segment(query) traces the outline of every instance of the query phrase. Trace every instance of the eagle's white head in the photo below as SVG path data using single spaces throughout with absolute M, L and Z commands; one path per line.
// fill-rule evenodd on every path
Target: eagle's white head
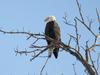
M 47 23 L 51 21 L 55 21 L 56 19 L 56 17 L 54 16 L 49 16 L 47 17 L 46 17 L 44 21 L 46 22 L 44 23 Z

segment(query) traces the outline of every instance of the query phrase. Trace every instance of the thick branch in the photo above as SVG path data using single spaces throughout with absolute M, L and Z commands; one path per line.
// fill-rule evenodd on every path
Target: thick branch
M 85 61 L 85 60 L 79 52 L 75 52 L 70 49 L 74 49 L 75 50 L 74 48 L 70 47 L 69 47 L 63 43 L 60 44 L 62 45 L 64 50 L 67 52 L 68 52 L 72 55 L 76 57 L 83 65 L 86 69 L 90 75 L 96 75 L 94 70 L 92 68 L 90 64 L 87 64 L 89 63 Z M 76 50 L 76 51 L 77 51 L 78 50 Z

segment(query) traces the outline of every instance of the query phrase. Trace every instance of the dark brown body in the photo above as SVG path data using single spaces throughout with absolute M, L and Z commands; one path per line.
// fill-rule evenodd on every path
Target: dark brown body
M 58 42 L 59 40 L 60 42 L 60 29 L 58 25 L 55 21 L 51 21 L 47 23 L 45 29 L 45 35 L 53 39 Z M 56 59 L 58 57 L 59 47 L 54 47 L 53 49 L 53 53 Z M 53 42 L 47 39 L 46 40 L 48 45 L 49 45 Z

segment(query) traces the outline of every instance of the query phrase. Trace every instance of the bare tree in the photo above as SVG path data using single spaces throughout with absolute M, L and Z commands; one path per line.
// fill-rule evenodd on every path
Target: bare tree
M 99 64 L 100 60 L 100 53 L 96 53 L 97 49 L 95 48 L 99 47 L 100 49 L 100 43 L 98 43 L 98 39 L 100 38 L 100 20 L 99 13 L 97 9 L 96 10 L 97 19 L 99 24 L 97 29 L 95 29 L 99 31 L 98 32 L 97 34 L 94 30 L 93 32 L 92 25 L 93 21 L 92 20 L 88 20 L 88 23 L 84 18 L 81 7 L 80 2 L 79 4 L 78 0 L 76 0 L 76 3 L 78 7 L 80 18 L 76 16 L 73 20 L 73 23 L 69 23 L 68 20 L 66 13 L 63 18 L 64 22 L 66 25 L 71 26 L 75 33 L 75 35 L 69 34 L 67 35 L 71 38 L 68 40 L 68 44 L 63 43 L 61 40 L 60 45 L 61 50 L 65 50 L 64 51 L 69 53 L 73 56 L 85 67 L 85 71 L 84 72 L 88 75 L 99 75 L 99 73 L 100 67 L 99 69 L 100 63 Z M 31 59 L 29 60 L 32 61 L 36 58 L 41 57 L 39 56 L 43 54 L 42 53 L 46 52 L 51 46 L 44 46 L 36 45 L 34 44 L 41 40 L 45 40 L 45 37 L 46 35 L 40 33 L 36 34 L 29 32 L 21 31 L 23 32 L 15 31 L 17 32 L 11 31 L 7 31 L 0 29 L 0 32 L 6 34 L 23 34 L 28 35 L 27 40 L 31 38 L 35 38 L 34 42 L 33 43 L 30 48 L 35 49 L 31 51 L 24 50 L 26 51 L 19 51 L 19 49 L 16 49 L 15 51 L 16 55 L 19 54 L 23 54 L 28 55 L 26 54 L 31 54 L 33 55 Z M 79 24 L 84 27 L 84 31 L 88 30 L 87 31 L 89 32 L 88 36 L 89 34 L 91 38 L 92 36 L 93 41 L 92 42 L 89 38 L 84 44 L 80 43 L 84 40 L 81 40 L 81 37 L 85 36 L 84 35 L 79 29 Z M 93 52 L 98 56 L 97 59 L 93 60 L 91 52 Z M 42 69 L 41 68 L 41 72 L 40 74 L 42 75 L 42 72 L 44 68 L 46 65 L 47 62 L 49 58 L 48 55 L 45 63 Z M 51 38 L 47 36 L 48 40 L 49 40 L 55 43 L 55 42 L 56 41 Z M 75 64 L 73 64 L 73 67 L 75 75 L 77 75 L 76 71 L 75 70 Z M 73 42 L 75 42 L 75 44 L 73 47 Z M 91 41 L 91 44 L 88 43 Z

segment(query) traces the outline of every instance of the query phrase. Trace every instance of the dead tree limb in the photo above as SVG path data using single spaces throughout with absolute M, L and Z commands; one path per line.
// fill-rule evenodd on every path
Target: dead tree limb
M 78 7 L 79 13 L 79 14 L 81 18 L 76 17 L 73 19 L 74 23 L 69 23 L 68 20 L 66 13 L 64 17 L 63 16 L 64 22 L 67 25 L 75 28 L 75 35 L 69 34 L 68 34 L 70 37 L 69 41 L 68 39 L 68 44 L 63 43 L 65 42 L 59 41 L 58 41 L 60 45 L 60 48 L 66 52 L 70 53 L 73 56 L 84 66 L 89 75 L 98 75 L 99 64 L 98 64 L 100 59 L 100 55 L 98 56 L 97 63 L 97 69 L 92 58 L 91 51 L 93 51 L 96 47 L 100 47 L 100 43 L 97 43 L 97 40 L 100 36 L 100 34 L 96 35 L 98 34 L 93 31 L 91 26 L 92 22 L 91 20 L 88 25 L 87 23 L 86 23 L 83 15 L 80 3 L 79 4 L 78 0 L 76 0 L 76 3 Z M 37 58 L 42 54 L 48 50 L 48 48 L 52 47 L 52 45 L 50 46 L 43 46 L 35 45 L 38 41 L 42 39 L 43 40 L 45 40 L 45 37 L 48 37 L 46 38 L 54 43 L 54 45 L 56 45 L 56 41 L 49 37 L 43 34 L 37 33 L 39 34 L 36 34 L 28 32 L 22 31 L 23 32 L 15 31 L 17 32 L 11 31 L 7 31 L 0 29 L 0 32 L 6 34 L 21 34 L 28 35 L 27 39 L 31 38 L 31 37 L 36 39 L 34 41 L 29 48 L 35 49 L 31 51 L 24 50 L 26 51 L 19 51 L 17 48 L 15 51 L 16 55 L 18 54 L 22 55 L 20 54 L 24 54 L 26 55 L 32 53 L 32 58 L 29 60 L 32 61 L 36 58 Z M 79 35 L 80 37 L 78 26 L 78 24 L 76 23 L 80 22 L 90 33 L 91 34 L 93 35 L 94 39 L 93 43 L 90 45 L 89 45 L 87 40 L 86 43 L 85 48 L 82 47 L 84 52 L 85 53 L 81 53 L 81 48 L 80 39 Z M 99 24 L 100 24 L 100 19 L 98 10 L 96 8 L 96 12 Z M 45 67 L 47 62 L 49 58 L 48 57 L 43 67 L 42 68 L 40 73 L 42 74 L 42 72 L 44 68 Z M 70 43 L 74 41 L 71 40 L 74 39 L 74 40 L 76 47 L 72 47 L 74 46 Z M 99 27 L 99 34 L 100 32 L 100 25 Z M 81 41 L 83 41 L 82 39 Z M 76 75 L 76 73 L 74 74 Z M 73 66 L 74 68 L 74 65 Z

